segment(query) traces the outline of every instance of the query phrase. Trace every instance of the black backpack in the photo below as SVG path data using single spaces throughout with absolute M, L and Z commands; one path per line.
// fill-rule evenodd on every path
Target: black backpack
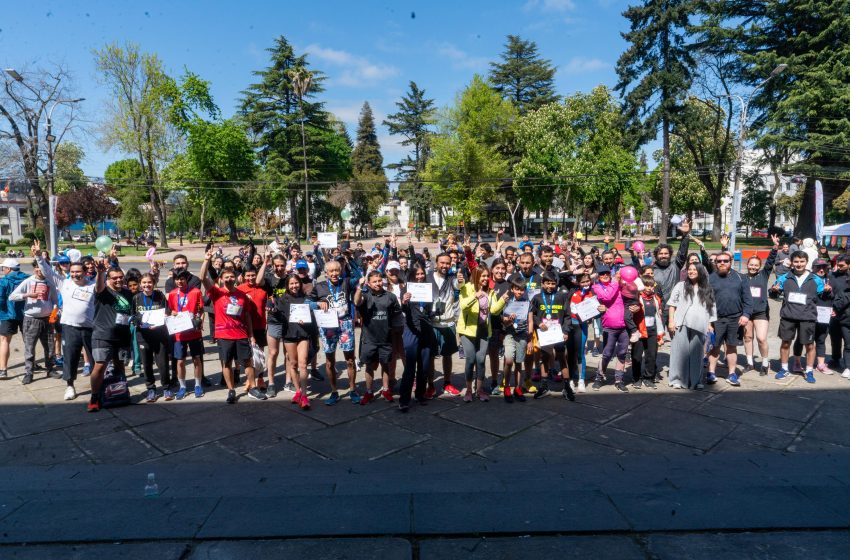
M 109 362 L 105 371 L 102 385 L 100 398 L 102 408 L 109 408 L 123 406 L 127 405 L 131 403 L 129 387 L 123 369 L 116 370 L 112 362 Z

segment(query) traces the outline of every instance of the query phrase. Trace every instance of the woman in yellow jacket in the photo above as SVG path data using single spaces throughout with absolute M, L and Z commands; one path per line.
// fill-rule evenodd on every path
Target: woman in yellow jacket
M 459 299 L 460 315 L 457 325 L 457 331 L 460 336 L 465 355 L 466 392 L 463 400 L 468 403 L 473 400 L 473 371 L 477 380 L 477 397 L 483 402 L 489 401 L 489 394 L 484 387 L 485 371 L 485 362 L 491 330 L 490 315 L 499 315 L 504 308 L 510 293 L 509 291 L 501 298 L 491 289 L 489 268 L 482 264 L 473 270 L 470 281 L 461 286 Z

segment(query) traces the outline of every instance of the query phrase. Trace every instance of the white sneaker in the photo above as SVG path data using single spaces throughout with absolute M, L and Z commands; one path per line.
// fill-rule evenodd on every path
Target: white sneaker
M 578 383 L 577 391 L 580 393 L 585 393 L 586 391 L 585 381 L 583 380 L 579 380 Z
M 68 401 L 73 400 L 75 399 L 77 395 L 74 387 L 72 386 L 67 386 L 67 387 L 64 394 L 64 400 Z
M 850 369 L 845 369 L 843 373 L 842 372 L 841 377 L 846 379 L 850 379 Z

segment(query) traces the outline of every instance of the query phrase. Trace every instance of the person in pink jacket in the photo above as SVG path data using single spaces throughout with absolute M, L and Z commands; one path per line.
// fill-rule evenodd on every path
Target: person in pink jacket
M 593 390 L 599 390 L 605 382 L 605 372 L 609 363 L 616 354 L 617 360 L 615 367 L 615 388 L 621 392 L 629 392 L 623 381 L 626 357 L 629 346 L 629 336 L 625 327 L 624 310 L 624 304 L 621 292 L 619 274 L 612 279 L 610 268 L 604 265 L 597 268 L 598 282 L 591 287 L 600 304 L 599 309 L 602 313 L 602 324 L 605 343 L 599 368 L 592 386 Z

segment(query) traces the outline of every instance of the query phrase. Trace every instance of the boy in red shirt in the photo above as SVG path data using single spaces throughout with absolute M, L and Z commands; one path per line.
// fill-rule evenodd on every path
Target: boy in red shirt
M 266 395 L 255 386 L 255 374 L 253 366 L 253 356 L 251 345 L 255 343 L 249 307 L 253 304 L 246 294 L 236 289 L 236 276 L 233 270 L 224 268 L 219 277 L 223 287 L 216 286 L 207 273 L 214 252 L 211 250 L 206 253 L 203 265 L 199 274 L 206 289 L 206 293 L 212 302 L 216 318 L 215 327 L 215 338 L 218 344 L 223 376 L 228 389 L 227 403 L 232 404 L 236 402 L 232 364 L 243 367 L 247 377 L 248 395 L 256 400 L 266 400 Z
M 268 293 L 265 288 L 258 286 L 257 279 L 262 278 L 265 272 L 268 259 L 264 259 L 263 263 L 259 270 L 249 269 L 244 272 L 243 277 L 245 281 L 236 288 L 245 294 L 249 300 L 249 314 L 251 318 L 252 328 L 256 344 L 261 348 L 265 348 L 267 343 L 266 330 L 267 326 L 266 319 L 266 307 L 268 299 Z M 258 387 L 263 387 L 262 372 L 257 375 L 257 383 Z M 273 376 L 270 376 L 270 384 L 274 384 Z
M 191 356 L 194 368 L 195 383 L 194 392 L 196 399 L 205 395 L 202 387 L 204 346 L 202 341 L 203 299 L 201 291 L 197 288 L 188 288 L 188 282 L 191 274 L 186 269 L 173 269 L 172 277 L 176 287 L 167 295 L 167 306 L 169 315 L 176 315 L 180 313 L 189 313 L 196 328 L 173 334 L 173 357 L 176 363 L 177 378 L 180 386 L 176 394 L 176 399 L 181 400 L 186 396 L 187 392 L 185 379 L 186 375 L 186 356 Z

